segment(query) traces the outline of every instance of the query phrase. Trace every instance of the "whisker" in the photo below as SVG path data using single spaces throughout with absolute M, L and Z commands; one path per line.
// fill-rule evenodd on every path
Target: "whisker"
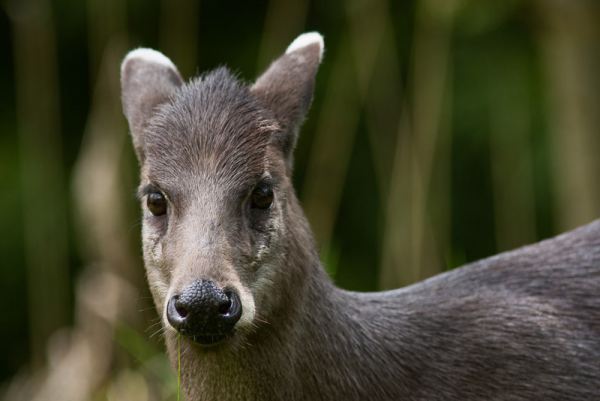
M 156 336 L 160 334 L 164 334 L 165 330 L 164 327 L 161 326 L 159 329 L 149 336 L 150 340 L 151 339 Z

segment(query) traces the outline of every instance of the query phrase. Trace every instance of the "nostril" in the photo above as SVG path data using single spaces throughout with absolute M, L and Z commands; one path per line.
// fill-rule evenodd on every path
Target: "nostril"
M 180 330 L 186 323 L 187 317 L 189 313 L 187 308 L 181 303 L 180 297 L 177 295 L 170 298 L 167 307 L 167 319 L 173 328 Z
M 188 309 L 179 301 L 179 296 L 175 296 L 174 299 L 175 305 L 175 309 L 181 318 L 186 318 L 189 313 Z
M 187 317 L 188 313 L 187 309 L 184 309 L 186 308 L 180 306 L 176 306 L 176 310 L 179 315 L 183 318 Z
M 230 291 L 225 291 L 225 296 L 226 294 L 227 299 L 222 302 L 221 303 L 218 308 L 219 313 L 222 315 L 227 315 L 229 312 L 232 306 L 232 292 Z
M 226 305 L 224 303 L 219 310 L 222 316 L 233 325 L 241 317 L 241 313 L 242 309 L 241 302 L 236 292 L 229 290 L 225 290 L 225 294 L 227 297 L 228 301 Z
M 228 299 L 223 300 L 219 306 L 219 313 L 222 315 L 226 315 L 230 314 L 231 310 L 234 305 L 234 301 L 232 301 L 233 296 L 234 298 L 233 292 L 229 290 L 225 290 L 225 295 Z

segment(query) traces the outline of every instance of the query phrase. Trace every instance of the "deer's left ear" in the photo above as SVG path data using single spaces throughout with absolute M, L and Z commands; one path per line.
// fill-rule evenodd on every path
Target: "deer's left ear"
M 310 106 L 313 95 L 315 78 L 324 50 L 324 44 L 323 37 L 317 32 L 303 33 L 291 43 L 284 54 L 274 61 L 270 66 L 256 81 L 250 90 L 265 106 L 273 112 L 282 129 L 274 139 L 280 145 L 285 156 L 291 162 L 293 150 L 295 146 L 299 128 Z

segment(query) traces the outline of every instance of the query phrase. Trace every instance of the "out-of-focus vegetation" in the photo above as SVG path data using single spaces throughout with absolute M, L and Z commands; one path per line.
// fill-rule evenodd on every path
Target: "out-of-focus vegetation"
M 317 84 L 315 100 L 296 151 L 295 183 L 321 248 L 324 262 L 339 286 L 361 291 L 402 286 L 473 260 L 556 234 L 599 217 L 600 205 L 600 3 L 594 0 L 433 0 L 269 1 L 255 2 L 171 0 L 4 0 L 0 2 L 0 45 L 3 56 L 0 66 L 0 259 L 2 320 L 0 372 L 5 400 L 174 400 L 176 381 L 162 353 L 159 324 L 145 284 L 139 249 L 139 219 L 134 195 L 137 169 L 120 109 L 119 62 L 128 49 L 141 45 L 157 48 L 172 58 L 186 77 L 225 63 L 247 80 L 251 80 L 301 32 L 316 29 L 326 36 L 326 53 Z

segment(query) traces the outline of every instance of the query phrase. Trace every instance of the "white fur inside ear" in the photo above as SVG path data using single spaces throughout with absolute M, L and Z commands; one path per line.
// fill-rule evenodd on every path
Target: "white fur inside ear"
M 319 59 L 322 59 L 323 54 L 324 50 L 324 41 L 323 37 L 320 33 L 316 32 L 307 32 L 297 37 L 287 48 L 286 53 L 287 54 L 312 44 L 318 44 L 320 49 Z
M 170 59 L 160 52 L 152 49 L 146 48 L 138 48 L 129 52 L 124 59 L 121 65 L 121 70 L 125 66 L 128 61 L 134 59 L 139 59 L 149 63 L 153 63 L 163 65 L 176 71 L 178 70 Z

